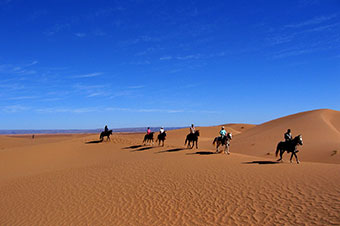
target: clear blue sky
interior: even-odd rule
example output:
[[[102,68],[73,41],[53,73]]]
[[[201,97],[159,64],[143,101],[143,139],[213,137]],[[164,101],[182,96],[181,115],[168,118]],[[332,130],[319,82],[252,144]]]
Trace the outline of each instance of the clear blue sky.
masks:
[[[192,122],[196,125],[212,125],[235,122],[258,123],[301,111],[323,108],[340,109],[340,0],[253,1],[243,0],[238,1],[128,0],[117,1],[55,0],[48,1],[0,0],[0,129],[69,129],[100,128],[106,124],[111,128],[146,126],[189,126]]]

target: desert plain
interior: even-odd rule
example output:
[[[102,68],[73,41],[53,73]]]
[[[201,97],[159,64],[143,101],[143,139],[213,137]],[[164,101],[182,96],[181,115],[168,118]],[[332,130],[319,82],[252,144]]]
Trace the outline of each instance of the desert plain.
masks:
[[[153,145],[142,145],[143,133],[114,133],[109,141],[100,142],[97,134],[62,134],[50,135],[36,134],[33,140],[31,135],[0,135],[0,225],[340,225],[340,111],[322,109],[287,116],[258,125],[242,124],[225,124],[226,130],[233,133],[230,149],[231,154],[216,154],[212,141],[217,136],[221,126],[200,127],[199,148],[187,149],[184,145],[185,136],[189,132],[188,128],[168,131],[164,147]],[[294,136],[301,134],[303,139],[303,146],[298,147],[301,164],[289,161],[290,155],[285,152],[283,162],[276,162],[275,150],[277,143],[283,139],[283,134],[290,127]]]

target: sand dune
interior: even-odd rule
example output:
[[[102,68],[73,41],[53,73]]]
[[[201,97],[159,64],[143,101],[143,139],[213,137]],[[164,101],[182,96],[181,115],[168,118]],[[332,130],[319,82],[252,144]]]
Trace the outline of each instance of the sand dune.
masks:
[[[330,150],[337,147],[340,119],[338,111],[318,110],[289,116],[256,126],[244,124],[226,124],[227,130],[233,132],[232,155],[214,154],[212,140],[218,133],[220,126],[199,128],[201,132],[199,149],[185,149],[183,145],[188,129],[169,131],[165,147],[140,145],[144,134],[114,134],[110,142],[98,142],[98,134],[78,135],[38,135],[34,140],[29,136],[0,136],[0,225],[169,225],[261,225],[265,224],[308,225],[340,225],[340,173],[340,164],[330,164],[325,162],[339,163],[337,154],[330,156]],[[266,155],[267,151],[272,154],[287,127],[291,128],[294,134],[302,133],[305,145],[300,148],[302,164],[277,163],[272,155]],[[321,136],[313,132],[317,128]]]
[[[288,116],[265,123],[257,126],[235,137],[232,143],[232,148],[233,152],[259,156],[264,156],[268,153],[274,155],[277,143],[282,140],[284,132],[289,128],[292,130],[292,136],[302,134],[304,145],[298,148],[300,151],[299,156],[302,161],[324,162],[331,163],[340,163],[340,111],[324,110],[319,110],[300,113]],[[288,154],[285,159],[288,159]]]

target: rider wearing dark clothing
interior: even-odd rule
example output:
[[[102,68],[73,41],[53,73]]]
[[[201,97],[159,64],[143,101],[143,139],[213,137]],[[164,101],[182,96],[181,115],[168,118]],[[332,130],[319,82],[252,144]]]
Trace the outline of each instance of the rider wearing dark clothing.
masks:
[[[108,132],[108,128],[107,125],[105,125],[104,132]]]
[[[293,140],[292,136],[291,131],[289,128],[286,133],[284,135],[285,142],[289,142]],[[295,146],[295,149],[292,151],[295,153],[299,152],[298,151]],[[290,152],[289,150],[288,153]]]
[[[286,142],[288,142],[292,140],[291,130],[289,128],[285,134],[284,133],[284,138]]]

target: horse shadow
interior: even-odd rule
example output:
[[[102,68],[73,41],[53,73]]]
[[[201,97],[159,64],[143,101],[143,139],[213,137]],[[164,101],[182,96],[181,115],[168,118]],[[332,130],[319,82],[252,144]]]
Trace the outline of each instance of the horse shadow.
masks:
[[[133,145],[131,146],[122,148],[125,149],[136,149],[141,147],[144,145]]]
[[[157,152],[156,154],[164,153],[168,152],[168,153],[181,151],[186,149],[182,148],[172,148],[174,149],[170,149]]]
[[[100,143],[104,141],[102,140],[93,140],[95,141],[90,141],[84,143],[86,144],[91,144]]]
[[[281,162],[275,161],[251,161],[249,162],[244,162],[241,164],[261,164],[259,165],[265,164],[263,165],[270,164],[278,164]]]
[[[200,151],[192,153],[187,153],[187,155],[211,155],[216,154],[216,152],[210,151]]]
[[[150,146],[149,147],[145,147],[136,149],[135,150],[131,150],[131,152],[134,152],[143,151],[155,148],[156,147]]]

